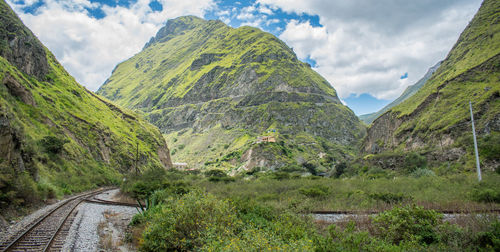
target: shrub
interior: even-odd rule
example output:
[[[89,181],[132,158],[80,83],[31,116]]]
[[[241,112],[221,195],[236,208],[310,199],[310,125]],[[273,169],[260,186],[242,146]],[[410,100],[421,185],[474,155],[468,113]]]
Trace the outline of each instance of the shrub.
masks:
[[[290,179],[290,174],[287,172],[274,172],[271,177],[274,179],[279,180],[283,180]]]
[[[333,175],[332,173],[333,177],[338,178],[345,172],[347,168],[347,164],[344,162],[342,162],[338,164],[335,166],[335,168]]]
[[[415,170],[409,175],[416,178],[430,176],[435,176],[436,174],[431,170],[424,168],[419,168]]]
[[[329,193],[329,189],[327,186],[321,185],[313,185],[315,186],[307,187],[303,187],[299,189],[299,192],[304,195],[310,197],[324,197],[328,195]]]
[[[203,194],[199,192],[191,192],[178,199],[174,198],[165,199],[165,204],[161,204],[161,211],[154,212],[150,219],[143,234],[144,243],[142,245],[141,250],[148,251],[181,251],[194,250],[204,245],[211,237],[224,236],[238,225],[234,211],[228,201],[222,201],[209,194]]]
[[[492,133],[479,139],[479,148],[480,156],[485,159],[488,160],[499,160],[500,158],[500,133],[496,132],[492,132]]]
[[[413,205],[414,206],[409,206],[395,207],[388,211],[381,213],[373,218],[374,228],[377,235],[394,244],[399,244],[404,241],[414,241],[423,244],[430,244],[438,241],[437,226],[442,223],[442,215],[432,210],[426,210],[421,207]]]
[[[317,169],[316,165],[315,165],[311,163],[305,162],[307,163],[303,163],[302,166],[309,172],[313,175],[317,175]]]
[[[328,233],[327,237],[317,237],[315,243],[315,251],[379,251],[400,251],[405,249],[399,247],[385,241],[372,236],[367,231],[356,231],[354,222],[350,221],[345,229],[341,231],[335,224],[328,226]]]
[[[157,190],[164,188],[163,182],[167,175],[166,171],[160,167],[156,167],[147,170],[143,173],[138,176],[130,176],[122,186],[123,191],[131,194],[131,196],[137,199],[146,199],[152,193]]]
[[[147,211],[141,216],[133,218],[133,223],[145,223],[145,229],[143,233],[143,241],[140,249],[144,251],[261,251],[274,250],[297,251],[313,251],[313,245],[312,238],[315,234],[310,224],[310,220],[306,220],[286,212],[279,212],[270,207],[259,204],[252,200],[239,198],[222,200],[210,194],[202,193],[198,191],[192,191],[180,197],[170,197],[164,198],[161,204]],[[156,192],[153,196],[167,197],[160,192]]]
[[[70,142],[66,139],[60,139],[54,136],[46,136],[40,140],[41,145],[45,148],[46,152],[54,154],[57,154],[61,152],[63,148],[64,144]]]
[[[494,190],[489,188],[480,188],[478,189],[474,189],[472,192],[472,198],[473,200],[478,202],[493,203],[500,203],[500,192]]]
[[[234,182],[236,179],[232,177],[230,177],[226,175],[227,176],[221,177],[214,176],[210,177],[209,176],[209,181],[214,182],[226,182],[224,183]]]
[[[208,177],[223,177],[227,176],[225,172],[221,170],[215,169],[211,170],[209,170],[204,173],[205,176]]]
[[[420,168],[425,168],[427,165],[427,159],[419,154],[415,152],[410,152],[412,153],[408,153],[405,157],[404,163],[404,167],[406,170],[406,171],[411,173],[412,172]]]
[[[385,170],[379,167],[373,167],[366,171],[366,176],[371,179],[382,178],[383,178],[388,176],[388,172]]]
[[[496,220],[491,225],[488,231],[478,232],[475,237],[475,244],[482,248],[493,249],[492,251],[500,251],[500,221]]]
[[[229,161],[235,159],[239,159],[241,156],[241,151],[234,151],[232,152],[231,152],[227,154],[221,158],[221,162],[224,162]]]

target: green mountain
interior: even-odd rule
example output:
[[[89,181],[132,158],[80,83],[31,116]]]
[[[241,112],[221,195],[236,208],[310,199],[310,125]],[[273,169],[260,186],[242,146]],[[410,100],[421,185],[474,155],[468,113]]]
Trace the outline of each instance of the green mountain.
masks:
[[[172,149],[172,158],[177,162],[187,162],[191,168],[219,168],[235,172],[257,168],[303,171],[305,167],[312,171],[329,169],[334,163],[352,156],[356,151],[356,144],[365,134],[365,129],[353,112],[341,103],[331,85],[307,64],[298,60],[292,49],[273,35],[251,27],[232,28],[219,21],[208,21],[190,15],[170,20],[144,48],[141,52],[117,66],[110,77],[97,92],[123,106],[142,112],[149,121],[160,128]],[[273,135],[278,143],[257,144],[258,136]]]
[[[145,121],[136,114],[117,106],[82,87],[68,74],[51,53],[23,24],[6,3],[2,0],[0,6],[0,208],[4,209],[8,206],[14,208],[19,205],[35,203],[39,200],[103,185],[120,182],[121,173],[129,172],[135,165],[137,143],[139,147],[138,163],[141,170],[150,167],[170,167],[171,163],[168,149],[166,143],[158,129]]]
[[[396,99],[378,111],[373,113],[361,115],[358,117],[367,124],[371,124],[375,119],[389,110],[393,107],[399,104],[413,95],[421,88],[432,75],[438,68],[442,62],[438,62],[437,64],[430,68],[422,78],[414,84],[407,87],[403,93]]]
[[[500,159],[500,59],[500,2],[495,0],[484,0],[478,12],[460,36],[458,40],[441,65],[432,76],[418,92],[376,119],[368,130],[368,134],[363,146],[365,152],[374,154],[386,152],[405,153],[412,151],[419,152],[427,157],[431,162],[456,161],[463,164],[472,169],[474,163],[469,106],[469,101],[472,101],[475,118],[476,130],[479,135],[479,144],[482,161],[486,167],[497,167]]]

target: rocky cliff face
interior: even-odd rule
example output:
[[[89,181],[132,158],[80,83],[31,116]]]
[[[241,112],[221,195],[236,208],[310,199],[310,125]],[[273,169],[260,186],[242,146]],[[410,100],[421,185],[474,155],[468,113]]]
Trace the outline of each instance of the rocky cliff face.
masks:
[[[499,15],[500,5],[498,1],[485,0],[474,18],[463,32],[455,45],[441,65],[427,82],[417,93],[393,108],[375,120],[368,130],[368,135],[363,146],[365,152],[374,154],[385,152],[407,152],[412,151],[421,152],[426,155],[428,159],[455,161],[472,165],[472,137],[470,121],[469,100],[473,103],[476,128],[479,134],[480,150],[483,154],[483,160],[490,168],[498,165],[500,157],[496,154],[489,155],[489,149],[498,149],[499,132],[498,121],[500,117],[500,28]]]
[[[142,111],[148,120],[160,128],[170,143],[176,146],[174,158],[200,168],[219,167],[237,170],[245,161],[240,156],[251,148],[259,135],[273,134],[286,144],[290,144],[293,154],[284,162],[274,163],[275,158],[265,157],[273,170],[288,165],[299,165],[295,159],[319,162],[317,155],[322,152],[331,153],[338,161],[353,154],[358,141],[365,133],[363,126],[351,111],[340,103],[335,91],[327,81],[311,69],[309,65],[298,60],[294,52],[281,41],[272,35],[251,27],[232,28],[219,21],[207,21],[191,16],[170,20],[144,48],[142,52],[117,66],[112,75],[99,90],[98,93],[124,106]],[[231,153],[240,153],[230,162],[221,162],[222,157]],[[219,139],[213,139],[217,134]]]
[[[39,79],[44,78],[49,71],[49,67],[46,58],[46,54],[44,46],[40,42],[19,20],[13,11],[3,2],[0,11],[0,55],[26,74],[34,76]]]
[[[126,173],[132,169],[136,158],[136,144],[139,144],[139,164],[141,169],[152,167],[172,167],[170,155],[164,139],[158,129],[143,120],[132,112],[119,107],[80,86],[62,67],[53,56],[22,23],[6,3],[2,0],[0,4],[0,166],[0,209],[31,203],[58,194],[69,193],[115,182],[121,178],[120,173]]]

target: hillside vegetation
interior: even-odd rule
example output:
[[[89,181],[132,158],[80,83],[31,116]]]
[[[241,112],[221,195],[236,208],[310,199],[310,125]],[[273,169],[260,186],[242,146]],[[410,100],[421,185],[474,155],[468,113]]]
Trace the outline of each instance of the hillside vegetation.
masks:
[[[499,166],[500,116],[500,2],[492,0],[486,0],[482,4],[478,12],[460,36],[457,42],[439,68],[419,91],[375,120],[369,130],[363,148],[366,153],[377,154],[365,157],[375,161],[389,157],[396,161],[404,159],[403,153],[414,152],[425,156],[430,163],[442,164],[448,162],[457,164],[464,169],[472,169],[474,163],[470,120],[469,101],[472,101],[476,130],[479,136],[479,144],[482,161],[487,169],[494,169]]]
[[[19,206],[28,206],[43,200],[104,185],[115,184],[120,181],[123,173],[127,173],[133,168],[136,157],[136,144],[140,144],[138,160],[140,170],[155,167],[170,167],[171,163],[168,148],[158,129],[141,119],[139,115],[119,107],[80,86],[64,69],[53,56],[23,24],[6,3],[2,0],[0,4],[0,168],[0,207],[2,215],[10,213],[5,208],[15,209]],[[21,213],[18,209],[14,213]]]
[[[160,128],[172,150],[172,158],[178,162],[187,162],[190,167],[205,169],[219,168],[236,174],[245,170],[259,169],[307,171],[322,172],[343,160],[350,160],[356,155],[358,142],[365,134],[365,129],[352,111],[340,103],[335,91],[327,81],[311,69],[309,65],[298,60],[294,52],[286,44],[270,34],[251,27],[232,28],[219,21],[207,21],[190,15],[170,20],[144,48],[141,52],[116,67],[111,76],[97,92],[121,105],[143,112],[149,121]],[[256,144],[258,136],[274,136],[276,143]]]

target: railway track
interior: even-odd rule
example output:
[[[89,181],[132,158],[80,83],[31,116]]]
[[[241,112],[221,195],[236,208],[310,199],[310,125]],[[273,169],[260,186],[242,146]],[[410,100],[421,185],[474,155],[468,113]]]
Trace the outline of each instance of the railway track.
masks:
[[[12,239],[7,240],[4,244],[0,244],[0,251],[62,251],[65,239],[69,231],[72,221],[76,215],[76,211],[74,211],[79,204],[105,191],[112,190],[108,188],[109,189],[103,189],[80,195],[74,197],[69,199],[65,202],[50,211],[44,215],[19,234]]]

